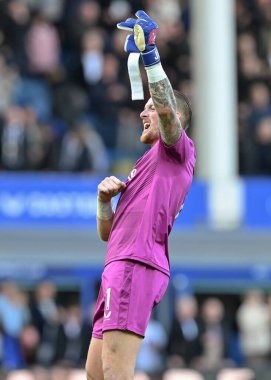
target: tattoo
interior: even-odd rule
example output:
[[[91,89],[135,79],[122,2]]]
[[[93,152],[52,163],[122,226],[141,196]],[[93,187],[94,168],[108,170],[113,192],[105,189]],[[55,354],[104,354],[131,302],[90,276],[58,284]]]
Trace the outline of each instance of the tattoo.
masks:
[[[158,114],[159,120],[159,127],[163,141],[169,145],[175,144],[178,140],[181,134],[181,124],[179,120],[176,115],[177,110],[176,101],[171,85],[167,77],[164,79],[154,83],[149,83],[150,91],[154,106]]]

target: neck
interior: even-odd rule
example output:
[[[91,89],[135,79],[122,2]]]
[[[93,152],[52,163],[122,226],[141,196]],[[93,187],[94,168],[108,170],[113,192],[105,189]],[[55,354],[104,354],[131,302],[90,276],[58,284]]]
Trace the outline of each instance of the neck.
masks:
[[[151,149],[158,141],[158,139],[156,140],[152,143],[150,145]]]

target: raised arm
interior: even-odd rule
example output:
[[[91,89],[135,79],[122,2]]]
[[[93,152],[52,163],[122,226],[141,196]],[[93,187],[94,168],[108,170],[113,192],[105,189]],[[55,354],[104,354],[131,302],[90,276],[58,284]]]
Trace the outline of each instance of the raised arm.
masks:
[[[128,35],[125,45],[125,51],[130,53],[133,52],[140,52],[146,71],[148,78],[150,92],[154,106],[158,114],[159,120],[159,126],[162,138],[166,144],[171,145],[177,142],[181,134],[182,128],[177,111],[176,99],[171,85],[164,71],[160,61],[160,57],[156,47],[155,42],[158,26],[144,11],[140,10],[136,12],[137,19],[129,18],[125,21],[118,24],[118,28],[131,31],[133,34]]]
[[[148,74],[149,82],[149,87],[154,106],[158,114],[159,120],[159,127],[163,141],[168,145],[172,145],[176,143],[180,137],[182,128],[181,123],[177,115],[177,109],[175,96],[173,90],[169,81],[167,77],[166,78],[156,82],[151,82]],[[158,69],[163,71],[164,70],[159,62],[160,67]]]

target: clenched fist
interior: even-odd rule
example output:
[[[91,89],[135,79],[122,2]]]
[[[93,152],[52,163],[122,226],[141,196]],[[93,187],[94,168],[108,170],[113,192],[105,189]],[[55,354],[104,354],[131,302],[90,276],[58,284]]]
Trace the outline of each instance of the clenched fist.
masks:
[[[106,202],[110,201],[112,197],[116,196],[118,194],[126,188],[126,184],[117,178],[113,176],[109,176],[111,177],[106,177],[98,186],[98,200],[103,201],[101,202]]]

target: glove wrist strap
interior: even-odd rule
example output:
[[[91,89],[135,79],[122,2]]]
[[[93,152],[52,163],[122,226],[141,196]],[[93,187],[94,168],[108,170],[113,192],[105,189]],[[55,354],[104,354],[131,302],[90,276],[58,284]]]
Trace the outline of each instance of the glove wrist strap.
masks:
[[[139,66],[139,62],[140,53],[130,53],[128,59],[128,71],[130,80],[131,90],[132,100],[139,100],[144,99],[143,87]]]
[[[160,63],[160,57],[158,51],[156,47],[153,48],[153,49],[144,53],[141,53],[142,60],[145,67],[149,67],[157,64]]]
[[[162,80],[166,78],[167,78],[167,76],[160,62],[158,64],[149,67],[145,67],[147,75],[149,84],[150,83],[154,83]]]
[[[149,83],[157,82],[166,78],[167,77],[160,62],[160,57],[158,51],[156,47],[150,51],[145,53],[141,53],[142,60],[144,64],[146,71]],[[143,86],[139,66],[138,60],[140,55],[139,53],[130,53],[128,60],[128,70],[130,81],[131,86],[132,100],[137,100],[144,99]]]

